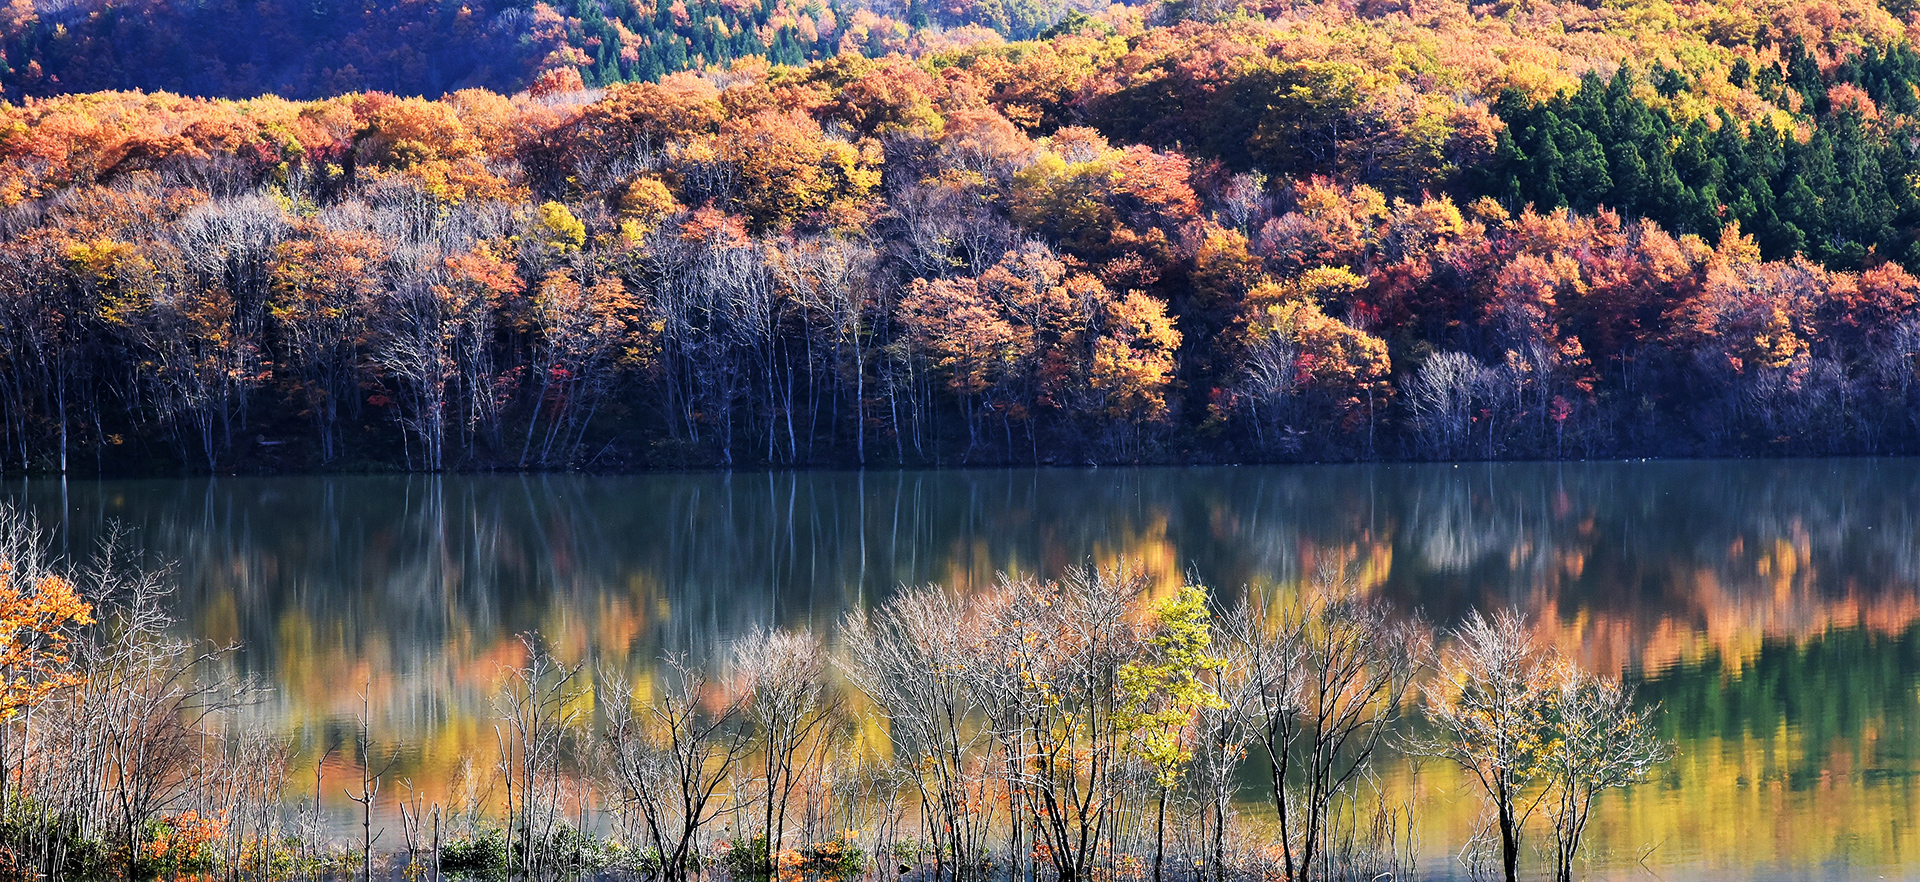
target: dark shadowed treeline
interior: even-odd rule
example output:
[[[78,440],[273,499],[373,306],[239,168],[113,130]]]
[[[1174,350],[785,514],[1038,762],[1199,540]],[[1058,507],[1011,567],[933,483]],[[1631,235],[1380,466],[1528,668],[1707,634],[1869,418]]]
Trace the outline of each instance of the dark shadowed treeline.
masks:
[[[1537,70],[1500,64],[1535,28],[1448,7],[1417,28],[1401,18],[1291,18],[1153,27],[1122,11],[1040,42],[873,60],[847,54],[800,69],[753,64],[591,92],[563,65],[514,98],[470,89],[433,101],[362,92],[322,101],[208,101],[125,93],[64,96],[7,108],[0,150],[0,469],[74,471],[640,467],[668,465],[939,464],[1903,452],[1919,447],[1920,283],[1897,263],[1917,218],[1908,163],[1914,64],[1893,18],[1875,6],[1824,32],[1789,10],[1747,10],[1749,30],[1654,35],[1608,78],[1580,77],[1638,24],[1549,45]],[[1684,77],[1659,58],[1684,46],[1705,52]],[[1445,79],[1381,69],[1399,51]],[[1369,39],[1333,40],[1335,24]]]
[[[18,0],[0,11],[0,94],[10,99],[110,89],[138,89],[200,96],[242,98],[267,94],[314,99],[365,90],[436,96],[467,87],[509,92],[525,88],[547,69],[576,69],[589,85],[656,79],[665,74],[759,57],[782,64],[801,64],[847,52],[873,55],[1013,37],[1030,38],[1082,4],[1028,0],[942,3],[665,0],[447,2],[434,0],[365,4],[337,2],[227,2]]]

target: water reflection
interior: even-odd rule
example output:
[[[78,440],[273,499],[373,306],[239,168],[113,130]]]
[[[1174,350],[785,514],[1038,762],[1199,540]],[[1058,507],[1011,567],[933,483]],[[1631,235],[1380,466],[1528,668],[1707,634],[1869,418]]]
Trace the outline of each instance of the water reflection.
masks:
[[[768,623],[829,629],[846,609],[875,602],[902,583],[982,584],[1000,571],[1049,575],[1082,561],[1137,558],[1167,585],[1190,571],[1225,593],[1288,590],[1327,566],[1345,567],[1364,586],[1444,625],[1472,606],[1522,605],[1548,623],[1561,646],[1594,665],[1647,678],[1646,693],[1665,702],[1682,754],[1662,780],[1606,807],[1596,841],[1616,854],[1606,873],[1634,878],[1640,850],[1653,846],[1648,865],[1743,877],[1771,871],[1873,876],[1920,856],[1913,773],[1920,769],[1920,463],[1898,460],[1493,465],[567,476],[367,477],[9,483],[0,492],[37,510],[70,549],[83,552],[111,520],[132,525],[142,546],[178,565],[182,624],[197,635],[244,645],[234,663],[278,687],[254,715],[298,737],[309,761],[348,739],[360,690],[372,690],[378,737],[406,748],[402,774],[442,790],[458,753],[492,749],[486,707],[499,664],[514,659],[517,633],[536,630],[565,657],[640,669],[666,651],[707,658],[743,629]],[[1429,841],[1442,858],[1476,810],[1446,770],[1428,767],[1407,782],[1429,807]]]

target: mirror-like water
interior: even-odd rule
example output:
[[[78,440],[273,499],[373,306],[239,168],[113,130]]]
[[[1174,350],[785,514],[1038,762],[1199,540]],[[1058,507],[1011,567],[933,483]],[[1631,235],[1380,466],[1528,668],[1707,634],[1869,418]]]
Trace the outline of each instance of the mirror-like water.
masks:
[[[1471,608],[1517,604],[1539,619],[1562,648],[1592,666],[1643,680],[1642,695],[1662,702],[1679,757],[1654,781],[1608,800],[1593,824],[1599,875],[1621,878],[1920,878],[1920,462],[1901,459],[1786,462],[1702,462],[495,477],[358,477],[5,483],[0,495],[31,507],[76,557],[115,519],[134,528],[141,547],[176,564],[182,627],[211,640],[241,642],[237,664],[276,687],[254,714],[297,738],[305,781],[325,746],[349,742],[362,691],[370,691],[378,740],[403,749],[397,772],[433,794],[448,790],[458,755],[492,753],[489,701],[499,663],[515,659],[518,633],[536,630],[565,657],[643,668],[665,651],[707,658],[743,629],[769,623],[830,630],[844,610],[881,599],[901,583],[983,584],[1000,571],[1052,575],[1075,563],[1133,558],[1169,584],[1192,572],[1222,594],[1291,590],[1329,564],[1347,567],[1364,588],[1446,625]],[[1425,850],[1439,869],[1472,825],[1479,806],[1453,771],[1430,762],[1389,782],[1415,795]]]

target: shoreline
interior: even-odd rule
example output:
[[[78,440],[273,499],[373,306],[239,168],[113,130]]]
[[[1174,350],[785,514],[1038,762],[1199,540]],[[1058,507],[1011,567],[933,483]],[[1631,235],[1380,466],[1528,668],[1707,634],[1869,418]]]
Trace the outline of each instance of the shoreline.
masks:
[[[869,474],[1018,471],[1062,472],[1108,470],[1170,470],[1194,468],[1265,468],[1398,466],[1556,465],[1747,462],[1758,463],[1892,461],[1920,459],[1920,450],[1882,453],[1792,454],[1777,455],[1701,454],[1568,458],[1430,459],[1396,458],[1327,460],[1227,460],[1073,462],[1055,461],[994,463],[858,464],[837,463],[727,466],[711,465],[642,467],[613,469],[561,468],[451,468],[439,470],[379,469],[324,469],[117,472],[12,471],[0,474],[0,482],[26,480],[144,481],[149,480],[244,478],[427,477],[485,477],[542,476],[621,477],[687,475],[740,475],[806,473]]]

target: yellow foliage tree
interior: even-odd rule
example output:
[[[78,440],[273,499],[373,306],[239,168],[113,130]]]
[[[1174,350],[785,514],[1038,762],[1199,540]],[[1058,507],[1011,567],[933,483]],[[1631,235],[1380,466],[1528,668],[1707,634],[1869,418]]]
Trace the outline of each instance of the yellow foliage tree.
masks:
[[[1389,352],[1383,340],[1326,314],[1315,296],[1301,296],[1305,292],[1322,293],[1331,290],[1351,290],[1351,274],[1344,270],[1317,270],[1302,278],[1291,293],[1282,286],[1264,286],[1249,297],[1256,304],[1266,301],[1265,307],[1248,327],[1255,342],[1270,338],[1284,341],[1292,355],[1292,385],[1302,393],[1318,397],[1333,408],[1343,428],[1350,430],[1384,404],[1391,393]]]

